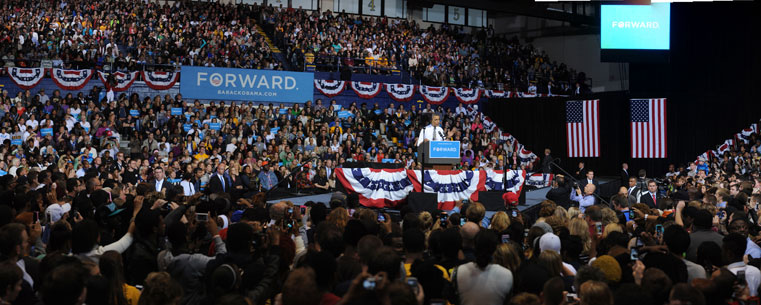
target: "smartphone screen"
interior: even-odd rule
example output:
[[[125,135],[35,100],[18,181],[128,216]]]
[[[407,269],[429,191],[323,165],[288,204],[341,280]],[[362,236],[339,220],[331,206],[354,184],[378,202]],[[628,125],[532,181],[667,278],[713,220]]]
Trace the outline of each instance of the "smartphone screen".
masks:
[[[502,243],[509,243],[510,239],[510,235],[508,234],[502,234],[501,240],[502,238]]]
[[[513,209],[512,212],[512,217],[517,217],[518,215],[517,210]]]
[[[464,226],[466,222],[467,222],[465,218],[460,218],[460,226]]]
[[[385,216],[383,214],[379,214],[378,217],[378,221],[381,222],[385,222],[386,220]]]
[[[663,229],[663,225],[659,224],[657,224],[655,228],[656,234],[663,234],[664,230]]]
[[[440,221],[442,224],[446,222],[448,218],[448,215],[446,214],[442,214],[440,218]]]
[[[306,213],[306,208],[303,206],[301,206],[300,209],[300,211],[302,215]]]
[[[208,221],[208,213],[196,213],[196,220],[200,222],[204,222]]]
[[[599,223],[595,223],[595,228],[596,234],[601,235],[602,233],[602,224],[598,222]]]

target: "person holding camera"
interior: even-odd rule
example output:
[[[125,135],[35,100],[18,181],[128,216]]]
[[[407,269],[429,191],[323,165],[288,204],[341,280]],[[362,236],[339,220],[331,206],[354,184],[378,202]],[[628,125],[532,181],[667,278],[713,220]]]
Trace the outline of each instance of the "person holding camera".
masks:
[[[583,194],[578,182],[574,182],[573,187],[570,194],[570,200],[578,202],[581,213],[585,212],[586,208],[595,204],[595,198],[594,194],[596,189],[595,184],[585,184]]]

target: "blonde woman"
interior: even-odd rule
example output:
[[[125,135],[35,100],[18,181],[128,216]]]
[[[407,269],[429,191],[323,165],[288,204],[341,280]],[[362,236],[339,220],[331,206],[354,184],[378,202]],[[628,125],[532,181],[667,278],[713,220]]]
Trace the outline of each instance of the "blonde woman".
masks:
[[[623,227],[617,223],[609,223],[605,226],[602,237],[603,239],[606,238],[609,233],[614,232],[619,232],[623,233]]]
[[[509,227],[511,223],[510,218],[503,210],[499,212],[495,213],[492,217],[490,224],[490,228],[499,233],[506,232]]]
[[[502,266],[513,272],[516,272],[520,266],[521,262],[520,251],[516,243],[503,243],[498,246],[493,256],[493,262]]]
[[[586,254],[588,255],[591,249],[592,244],[588,225],[586,221],[580,218],[576,217],[571,219],[568,226],[569,231],[571,235],[575,235],[580,237],[583,244],[583,248],[582,255]]]
[[[567,215],[569,219],[571,219],[578,218],[581,213],[578,207],[570,207],[567,212]]]

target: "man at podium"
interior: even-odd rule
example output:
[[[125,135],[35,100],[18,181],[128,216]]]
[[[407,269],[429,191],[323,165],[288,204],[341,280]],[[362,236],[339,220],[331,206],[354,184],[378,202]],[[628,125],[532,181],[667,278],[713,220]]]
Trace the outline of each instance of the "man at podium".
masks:
[[[422,129],[419,134],[418,139],[416,146],[419,146],[423,143],[429,141],[443,141],[451,138],[454,133],[454,130],[450,130],[450,131],[445,137],[444,129],[440,126],[441,120],[440,114],[433,114],[432,116],[431,123]]]

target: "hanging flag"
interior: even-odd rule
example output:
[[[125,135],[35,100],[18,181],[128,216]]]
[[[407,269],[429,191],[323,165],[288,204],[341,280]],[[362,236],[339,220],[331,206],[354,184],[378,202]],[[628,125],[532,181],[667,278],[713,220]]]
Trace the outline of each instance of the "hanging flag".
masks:
[[[456,98],[461,102],[465,104],[472,104],[477,102],[480,98],[481,94],[481,90],[476,88],[477,89],[459,88],[454,88],[453,91]]]
[[[416,86],[411,84],[385,84],[385,88],[387,93],[392,99],[398,102],[406,102],[410,100],[414,95]]]
[[[365,99],[369,99],[373,98],[379,94],[381,90],[382,83],[368,82],[360,82],[352,81],[351,86],[352,90],[360,97]]]
[[[409,193],[413,191],[413,185],[408,177],[407,170],[403,169],[381,169],[359,168],[338,168],[336,171],[336,176],[338,180],[348,192],[353,192],[359,195],[360,202],[363,206],[380,208],[393,207],[406,200]]]
[[[157,90],[166,90],[172,88],[176,83],[179,80],[180,72],[170,71],[142,71],[142,78],[147,86],[152,89]]]
[[[425,101],[431,104],[437,105],[441,104],[448,98],[449,94],[449,87],[439,87],[425,86],[421,85],[419,90]]]
[[[89,69],[79,70],[68,70],[53,68],[52,71],[51,76],[55,84],[62,89],[71,91],[75,90],[79,90],[83,88],[89,81],[92,77],[94,71]]]
[[[44,68],[27,68],[7,67],[6,69],[7,73],[12,81],[19,87],[24,90],[28,90],[34,87],[40,83],[44,76]]]
[[[327,97],[333,97],[338,95],[344,91],[345,87],[345,81],[327,80],[314,80],[315,87],[319,92]]]
[[[495,90],[485,90],[484,94],[485,94],[487,98],[507,98],[511,97],[511,92],[509,91]]]
[[[107,83],[108,76],[105,72],[98,71],[99,78],[104,85],[106,89],[110,89],[116,92],[127,91],[131,86],[137,78],[138,71],[130,72],[114,72],[113,75],[115,76],[116,84],[115,86],[111,86],[111,85]]]
[[[631,158],[667,158],[666,103],[666,98],[658,98],[656,99],[632,99],[630,102],[630,118],[631,122],[630,126],[631,132]]]
[[[599,126],[599,100],[583,100],[581,101],[568,101],[566,104],[566,121],[567,149],[569,157],[600,157]]]

